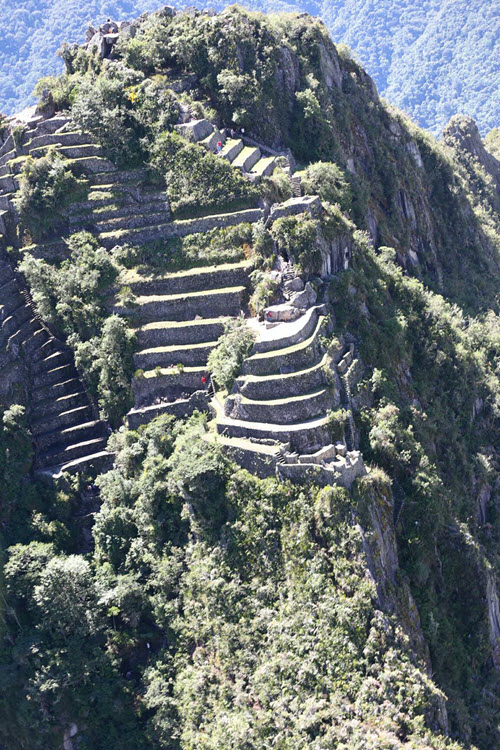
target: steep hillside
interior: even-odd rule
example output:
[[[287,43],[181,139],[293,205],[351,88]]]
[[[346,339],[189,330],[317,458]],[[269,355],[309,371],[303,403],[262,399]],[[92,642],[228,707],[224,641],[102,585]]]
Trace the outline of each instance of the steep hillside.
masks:
[[[269,11],[296,10],[318,15],[325,21],[335,43],[347,43],[373,78],[381,94],[410,114],[418,124],[438,135],[451,115],[459,113],[473,116],[483,134],[497,126],[500,118],[499,61],[499,36],[495,4],[482,0],[472,2],[445,0],[412,2],[408,0],[385,0],[375,3],[358,0],[295,0],[288,2],[273,0],[250,0],[245,4],[251,9]],[[94,0],[83,5],[67,0],[45,0],[41,3],[28,0],[13,3],[4,0],[4,32],[0,41],[0,108],[9,113],[21,109],[30,99],[37,80],[57,69],[56,51],[64,41],[77,42],[83,39],[88,22],[101,23],[109,16],[116,18],[132,18],[142,12],[156,9],[158,3],[153,0]],[[198,2],[195,7],[223,10],[225,2]],[[177,2],[176,8],[186,7],[189,3]]]
[[[498,418],[500,413],[498,285],[500,281],[500,169],[495,131],[485,143],[471,117],[453,117],[440,144],[379,97],[372,80],[346,50],[334,46],[322,22],[302,13],[266,15],[232,7],[221,14],[164,10],[92,35],[86,45],[64,47],[65,73],[44,80],[38,106],[0,124],[0,489],[2,564],[0,679],[0,748],[217,750],[279,748],[488,750],[499,745],[500,675]]]

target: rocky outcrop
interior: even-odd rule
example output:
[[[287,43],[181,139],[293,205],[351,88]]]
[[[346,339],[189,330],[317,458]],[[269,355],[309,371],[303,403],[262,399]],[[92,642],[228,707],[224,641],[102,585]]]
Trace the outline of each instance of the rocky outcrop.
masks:
[[[477,126],[473,118],[465,115],[454,115],[450,120],[443,132],[443,141],[448,145],[456,149],[458,153],[463,152],[468,153],[474,157],[481,165],[493,180],[500,195],[500,163],[490,152],[486,150],[484,143]]]

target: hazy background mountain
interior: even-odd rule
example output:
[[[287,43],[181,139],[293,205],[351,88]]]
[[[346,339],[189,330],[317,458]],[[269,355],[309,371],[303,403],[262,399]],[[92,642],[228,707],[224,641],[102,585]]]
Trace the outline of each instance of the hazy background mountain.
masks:
[[[245,4],[253,9],[272,10],[304,10],[322,17],[330,29],[334,41],[347,43],[376,82],[380,92],[409,113],[421,125],[439,133],[452,114],[459,112],[474,116],[483,134],[500,123],[500,53],[499,0],[366,0],[336,0],[285,2],[277,0],[248,0]],[[78,0],[0,0],[2,19],[2,34],[0,38],[0,108],[8,113],[18,110],[28,102],[35,83],[42,76],[62,68],[55,53],[63,41],[81,41],[88,21],[101,22],[109,15],[116,19],[132,18],[145,11],[153,10],[161,5],[160,0],[93,0],[83,3]],[[196,2],[197,7],[223,8],[227,2]],[[176,3],[177,7],[184,7],[192,3]]]

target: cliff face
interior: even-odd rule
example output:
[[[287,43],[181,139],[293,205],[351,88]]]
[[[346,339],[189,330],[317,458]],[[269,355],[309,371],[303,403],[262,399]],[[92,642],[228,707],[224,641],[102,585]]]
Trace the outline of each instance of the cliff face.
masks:
[[[498,289],[499,169],[470,118],[453,118],[439,144],[380,98],[370,77],[329,38],[322,23],[304,14],[264,16],[233,7],[218,15],[165,8],[109,34],[92,29],[86,44],[63,49],[67,73],[51,81],[38,108],[5,125],[0,148],[2,231],[0,302],[3,423],[0,462],[4,480],[6,643],[0,658],[12,686],[0,725],[0,740],[10,747],[32,747],[32,725],[38,728],[35,747],[124,746],[173,750],[280,747],[414,748],[490,748],[497,745],[500,623],[497,586],[500,542],[497,439],[500,408]],[[77,528],[100,492],[92,555]],[[33,296],[21,298],[17,263]],[[216,395],[206,388],[211,373]]]

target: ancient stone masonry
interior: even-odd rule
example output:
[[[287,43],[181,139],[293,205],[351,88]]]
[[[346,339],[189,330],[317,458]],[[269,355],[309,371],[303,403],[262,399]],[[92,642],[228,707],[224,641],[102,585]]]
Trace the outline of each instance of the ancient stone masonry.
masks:
[[[128,416],[129,426],[137,426],[162,412],[179,413],[178,400],[183,402],[187,413],[203,405],[207,408],[208,375],[206,365],[209,353],[215,346],[224,329],[224,323],[228,318],[237,316],[244,307],[251,266],[249,260],[212,267],[203,267],[175,273],[147,277],[131,272],[122,279],[135,295],[133,307],[116,306],[115,312],[131,316],[136,325],[139,350],[135,355],[135,364],[139,371],[134,380],[135,406]]]
[[[2,395],[7,402],[12,394],[13,384],[8,372],[16,371],[25,384],[28,398],[28,421],[35,449],[35,470],[54,477],[64,471],[95,471],[109,465],[111,457],[106,448],[108,429],[100,419],[75,366],[71,349],[53,335],[37,314],[21,275],[14,270],[5,252],[0,259],[0,328],[2,359]],[[8,135],[0,149],[3,173],[0,198],[3,216],[3,229],[16,218],[10,201],[17,186],[16,176],[20,163],[19,158],[30,153],[40,153],[54,142],[63,148],[75,148],[82,137],[74,133],[57,132],[68,125],[68,118],[56,117],[46,120],[35,116],[24,121],[24,146],[16,146],[12,135]],[[4,247],[7,241],[2,230],[0,241]]]
[[[63,471],[96,470],[109,465],[111,457],[106,448],[108,432],[104,423],[100,421],[92,402],[75,367],[71,349],[53,336],[37,315],[33,307],[28,293],[23,289],[22,278],[15,273],[7,258],[4,254],[0,259],[0,345],[2,353],[2,396],[7,402],[18,377],[25,383],[28,400],[27,416],[35,451],[35,467],[38,472],[55,477]],[[8,376],[13,367],[17,376],[13,383]]]
[[[226,320],[246,314],[252,264],[251,259],[171,273],[142,274],[134,270],[122,271],[120,285],[130,290],[132,300],[124,304],[118,295],[113,311],[127,318],[136,331],[138,347],[134,357],[137,370],[132,383],[136,401],[126,420],[133,429],[163,413],[184,417],[196,410],[212,411],[214,419],[206,440],[218,441],[237,462],[262,476],[276,475],[296,481],[309,477],[320,483],[339,483],[348,486],[366,470],[357,446],[348,378],[355,350],[328,353],[324,343],[330,325],[326,306],[317,304],[317,294],[311,283],[303,281],[292,267],[279,273],[281,302],[266,309],[265,322],[249,319],[258,337],[229,396],[211,395],[207,360],[222,334]],[[294,197],[282,204],[172,222],[166,193],[147,185],[144,169],[117,170],[88,135],[77,132],[66,115],[42,119],[32,111],[24,113],[22,145],[15,145],[10,134],[0,148],[0,227],[6,230],[16,219],[11,200],[18,186],[17,176],[27,155],[42,156],[50,146],[61,152],[89,181],[88,199],[72,204],[68,212],[68,231],[91,230],[106,249],[125,243],[136,245],[262,220],[269,228],[278,217],[306,214],[320,220],[324,208],[316,196],[302,196],[300,182],[293,183]],[[37,468],[50,473],[108,464],[110,457],[105,449],[107,429],[100,421],[77,373],[70,350],[50,334],[25,300],[7,260],[0,271],[5,279],[0,289],[5,350],[9,364],[24,357],[30,397],[29,416],[37,453]],[[210,149],[218,151],[253,182],[273,172],[279,155],[255,143],[246,144],[243,138],[228,138],[205,119],[179,124],[178,129],[186,137]],[[67,256],[66,242],[58,238],[22,249],[54,261]],[[323,249],[325,274],[339,271],[345,266],[344,249],[334,261],[330,248]],[[292,181],[293,157],[282,162]],[[334,415],[349,414],[342,428]]]
[[[355,450],[348,429],[343,439],[339,434],[332,435],[332,416],[339,408],[341,400],[339,379],[336,375],[333,358],[325,349],[321,341],[329,326],[325,306],[312,305],[296,321],[275,323],[269,327],[262,325],[250,356],[244,362],[241,375],[237,378],[231,394],[224,400],[216,396],[212,404],[216,417],[216,426],[220,441],[237,460],[264,476],[273,474],[301,482],[307,476],[321,484],[339,483],[349,487],[355,478],[365,473],[361,454]]]
[[[234,168],[239,169],[249,179],[254,182],[272,174],[277,165],[277,154],[261,144],[257,144],[244,136],[235,134],[228,138],[226,134],[226,129],[220,130],[205,118],[186,122],[175,126],[178,132],[187,139],[193,142],[199,143],[212,152],[219,153],[220,157],[226,159]]]

